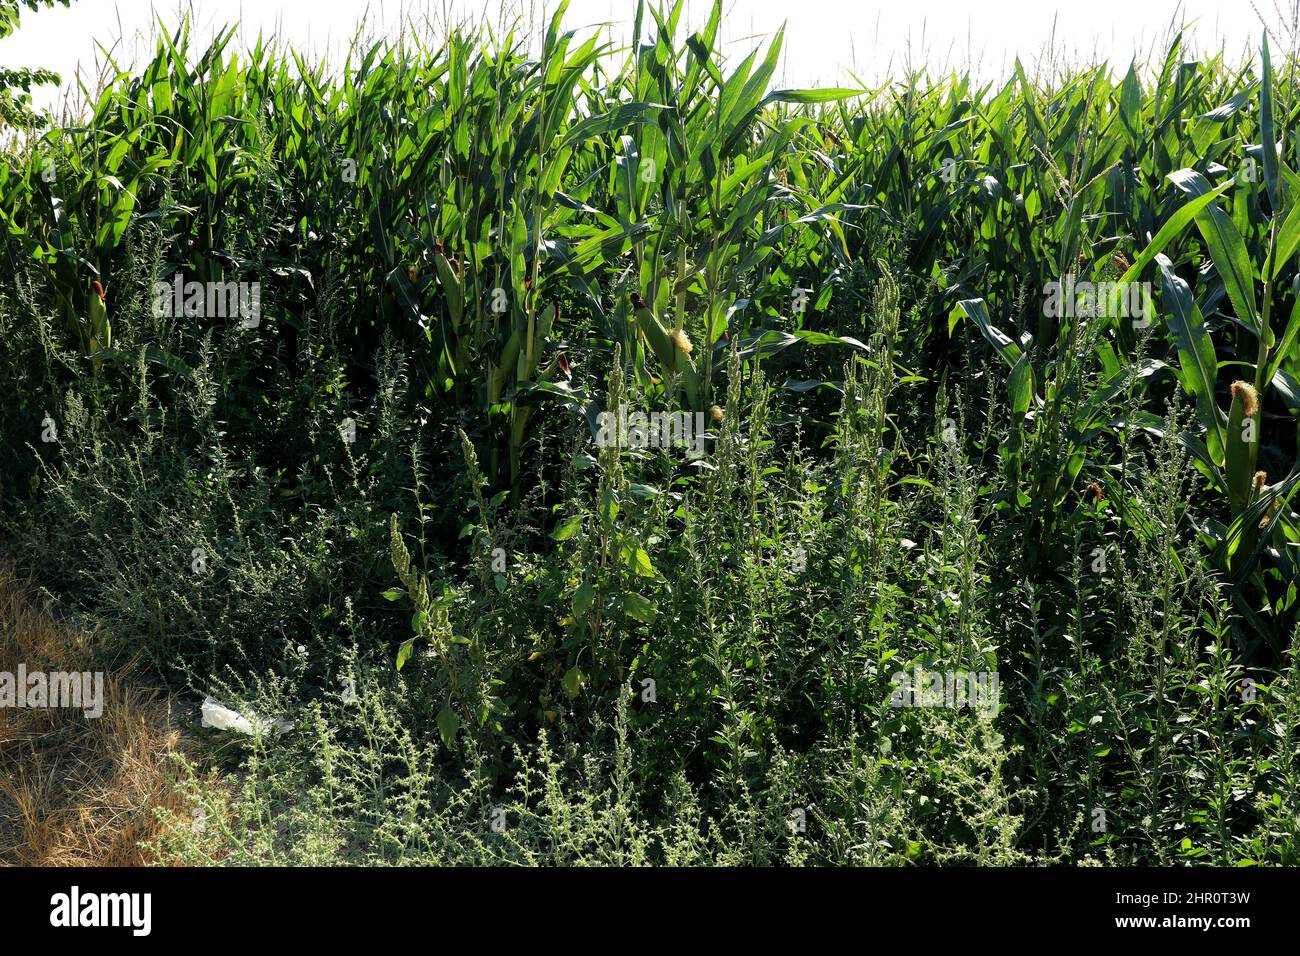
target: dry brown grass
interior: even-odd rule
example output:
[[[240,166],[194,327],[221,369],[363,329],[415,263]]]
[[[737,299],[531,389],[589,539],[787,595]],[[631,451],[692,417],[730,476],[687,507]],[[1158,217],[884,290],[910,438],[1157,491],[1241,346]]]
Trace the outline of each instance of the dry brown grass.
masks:
[[[186,751],[188,745],[170,719],[168,704],[157,692],[129,674],[129,669],[104,674],[103,714],[90,720],[79,710],[0,707],[0,865],[81,866],[134,866],[157,861],[149,847],[156,845],[163,830],[157,810],[168,810],[173,818],[183,818],[186,810],[174,753]],[[15,672],[20,661],[31,671],[93,671],[102,669],[92,658],[92,636],[60,620],[36,599],[34,589],[15,575],[12,567],[0,560],[0,671]]]

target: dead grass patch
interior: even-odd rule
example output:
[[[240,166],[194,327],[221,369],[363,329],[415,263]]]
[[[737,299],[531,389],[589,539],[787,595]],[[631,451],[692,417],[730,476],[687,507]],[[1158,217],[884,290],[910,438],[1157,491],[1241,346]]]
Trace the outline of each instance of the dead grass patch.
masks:
[[[169,702],[156,690],[133,676],[130,667],[103,674],[103,715],[88,719],[81,710],[0,707],[0,865],[59,866],[134,866],[157,862],[155,851],[164,829],[157,812],[163,809],[171,820],[186,817],[186,804],[175,754],[189,753],[191,744],[176,727]],[[31,670],[78,672],[104,670],[95,660],[93,636],[61,619],[7,563],[0,560],[0,670],[15,674],[21,661]]]

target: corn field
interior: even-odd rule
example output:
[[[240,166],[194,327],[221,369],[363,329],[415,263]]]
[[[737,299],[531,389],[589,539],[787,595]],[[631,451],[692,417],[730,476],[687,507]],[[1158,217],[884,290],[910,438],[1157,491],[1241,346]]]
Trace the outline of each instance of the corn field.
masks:
[[[568,23],[562,2],[539,38],[466,26],[353,46],[344,63],[316,63],[270,40],[241,48],[231,28],[200,48],[187,21],[158,32],[152,58],[83,89],[81,114],[47,119],[8,103],[0,161],[0,550],[74,613],[97,624],[110,660],[142,660],[172,694],[291,723],[292,731],[239,734],[195,722],[186,795],[214,824],[161,841],[159,859],[194,863],[915,864],[1295,865],[1300,859],[1300,507],[1300,196],[1296,35],[1264,32],[1252,61],[1191,55],[1178,33],[1156,63],[1013,72],[994,84],[918,70],[881,85],[777,90],[781,32],[741,57],[721,53],[722,2],[691,32],[678,3],[637,3],[630,45]],[[261,781],[236,792],[209,782],[238,769]]]

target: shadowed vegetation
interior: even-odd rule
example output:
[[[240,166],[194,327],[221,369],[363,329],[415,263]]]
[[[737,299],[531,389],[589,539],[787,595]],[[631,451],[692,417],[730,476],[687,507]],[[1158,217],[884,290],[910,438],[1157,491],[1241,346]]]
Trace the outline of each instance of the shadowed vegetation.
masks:
[[[1296,51],[1274,37],[1251,65],[1187,57],[1180,34],[1159,63],[1031,76],[1021,66],[1001,85],[909,74],[879,89],[772,90],[781,35],[737,61],[719,53],[720,6],[691,34],[676,7],[638,6],[630,47],[566,26],[562,6],[530,57],[523,38],[470,31],[361,46],[333,70],[266,43],[237,53],[230,32],[195,50],[184,27],[159,35],[155,57],[89,94],[85,116],[11,141],[0,165],[0,358],[2,542],[19,566],[100,627],[104,660],[144,659],[174,692],[295,725],[246,739],[214,731],[164,845],[163,859],[252,863],[1294,864],[1298,862],[1296,460],[1300,389]],[[997,677],[988,712],[899,688],[925,673]],[[629,431],[621,445],[600,439],[625,409]],[[196,802],[210,811],[202,834],[185,824]]]

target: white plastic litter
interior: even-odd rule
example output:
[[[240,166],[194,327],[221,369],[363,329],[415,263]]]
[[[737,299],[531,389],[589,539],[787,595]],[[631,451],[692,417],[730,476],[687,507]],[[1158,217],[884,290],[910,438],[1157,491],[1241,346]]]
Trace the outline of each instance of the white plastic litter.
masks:
[[[342,699],[343,703],[348,704],[355,703],[358,699],[355,688],[354,681],[350,678],[343,679],[344,688],[342,695]]]
[[[272,730],[280,734],[294,728],[294,722],[281,718],[269,721],[252,714],[249,718],[207,697],[201,708],[202,726],[220,730],[235,731],[249,736],[253,736]]]

